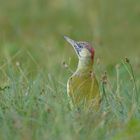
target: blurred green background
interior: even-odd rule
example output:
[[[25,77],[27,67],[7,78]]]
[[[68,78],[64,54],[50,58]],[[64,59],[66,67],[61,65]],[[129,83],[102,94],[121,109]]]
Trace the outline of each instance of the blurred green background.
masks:
[[[62,61],[67,61],[72,58],[71,63],[77,61],[74,52],[71,47],[67,44],[63,38],[63,35],[66,35],[76,40],[88,41],[92,43],[96,49],[96,58],[99,58],[102,63],[106,68],[110,65],[118,63],[122,59],[126,57],[130,58],[133,63],[137,71],[140,67],[140,63],[139,59],[140,51],[140,7],[139,9],[140,1],[138,0],[116,0],[88,0],[84,1],[78,0],[17,0],[9,1],[11,0],[1,1],[0,2],[0,56],[1,66],[5,61],[6,56],[13,57],[17,52],[22,51],[14,58],[21,63],[26,67],[29,66],[29,70],[36,70],[36,64],[41,68],[38,69],[45,69],[49,71],[53,71],[53,69],[61,70],[60,66]]]
[[[0,0],[0,139],[8,140],[11,139],[17,140],[21,139],[26,140],[52,139],[69,140],[73,139],[78,140],[92,139],[113,140],[127,140],[139,140],[140,122],[140,108],[136,101],[140,90],[140,32],[140,0],[52,0]],[[107,94],[107,98],[109,102],[102,100],[102,107],[99,112],[87,113],[79,113],[72,111],[68,108],[68,99],[66,95],[66,83],[71,74],[71,70],[75,71],[78,59],[73,49],[63,38],[64,34],[75,40],[80,41],[89,41],[95,48],[96,53],[95,60],[95,69],[100,87],[102,86],[100,80],[102,75],[106,70],[109,81],[105,87]],[[125,57],[129,58],[131,63],[121,64]],[[134,76],[131,67],[131,64],[134,71]],[[69,68],[65,68],[68,64]]]

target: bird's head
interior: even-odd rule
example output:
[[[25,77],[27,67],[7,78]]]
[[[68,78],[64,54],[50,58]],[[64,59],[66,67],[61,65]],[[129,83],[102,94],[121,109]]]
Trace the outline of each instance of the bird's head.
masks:
[[[94,58],[94,48],[92,48],[92,46],[87,42],[79,41],[75,41],[66,36],[63,37],[67,40],[65,41],[67,41],[71,44],[76,52],[76,53],[78,56],[79,60],[87,60],[93,62]]]

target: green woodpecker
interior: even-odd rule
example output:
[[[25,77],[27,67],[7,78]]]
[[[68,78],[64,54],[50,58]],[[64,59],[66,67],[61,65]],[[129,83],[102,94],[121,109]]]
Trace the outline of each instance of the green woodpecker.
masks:
[[[73,47],[78,57],[79,61],[77,69],[73,74],[68,80],[67,85],[67,93],[70,98],[71,102],[71,106],[74,107],[86,109],[98,109],[100,104],[100,95],[98,83],[94,74],[93,69],[94,55],[95,51],[94,50],[88,42],[83,42],[79,41],[79,42],[73,40],[68,37],[64,36],[64,37]]]

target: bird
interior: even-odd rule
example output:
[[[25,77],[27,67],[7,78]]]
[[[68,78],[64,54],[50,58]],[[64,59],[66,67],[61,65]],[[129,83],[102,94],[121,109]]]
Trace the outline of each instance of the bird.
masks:
[[[64,36],[65,40],[70,44],[71,44],[75,51],[77,55],[79,60],[77,68],[75,72],[70,77],[67,82],[67,94],[70,100],[70,106],[73,110],[73,108],[91,110],[95,110],[99,109],[100,105],[101,98],[100,95],[99,85],[94,72],[93,68],[95,51],[93,47],[92,47],[90,43],[83,41],[76,41],[66,36]]]

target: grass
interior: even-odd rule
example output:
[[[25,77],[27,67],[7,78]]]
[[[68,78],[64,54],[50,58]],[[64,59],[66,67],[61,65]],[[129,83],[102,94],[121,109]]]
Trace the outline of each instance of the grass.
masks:
[[[139,55],[140,51],[139,46],[140,42],[139,37],[140,28],[139,27],[140,22],[139,15],[139,0],[132,0],[116,1],[106,0],[108,1],[98,0],[82,2],[78,0],[59,0],[55,2],[48,0],[23,0],[14,0],[13,2],[9,1],[0,1],[0,89],[0,139],[3,140],[32,140],[44,139],[51,140],[86,140],[130,140],[139,140],[140,136],[140,101],[139,97],[140,87],[140,78],[139,67],[140,69]],[[66,93],[66,81],[75,69],[77,63],[77,59],[73,51],[63,38],[63,35],[67,35],[77,40],[85,40],[95,44],[96,55],[94,68],[100,85],[100,90],[103,98],[100,110],[97,112],[78,112],[75,110],[70,110],[68,104],[68,99]]]

